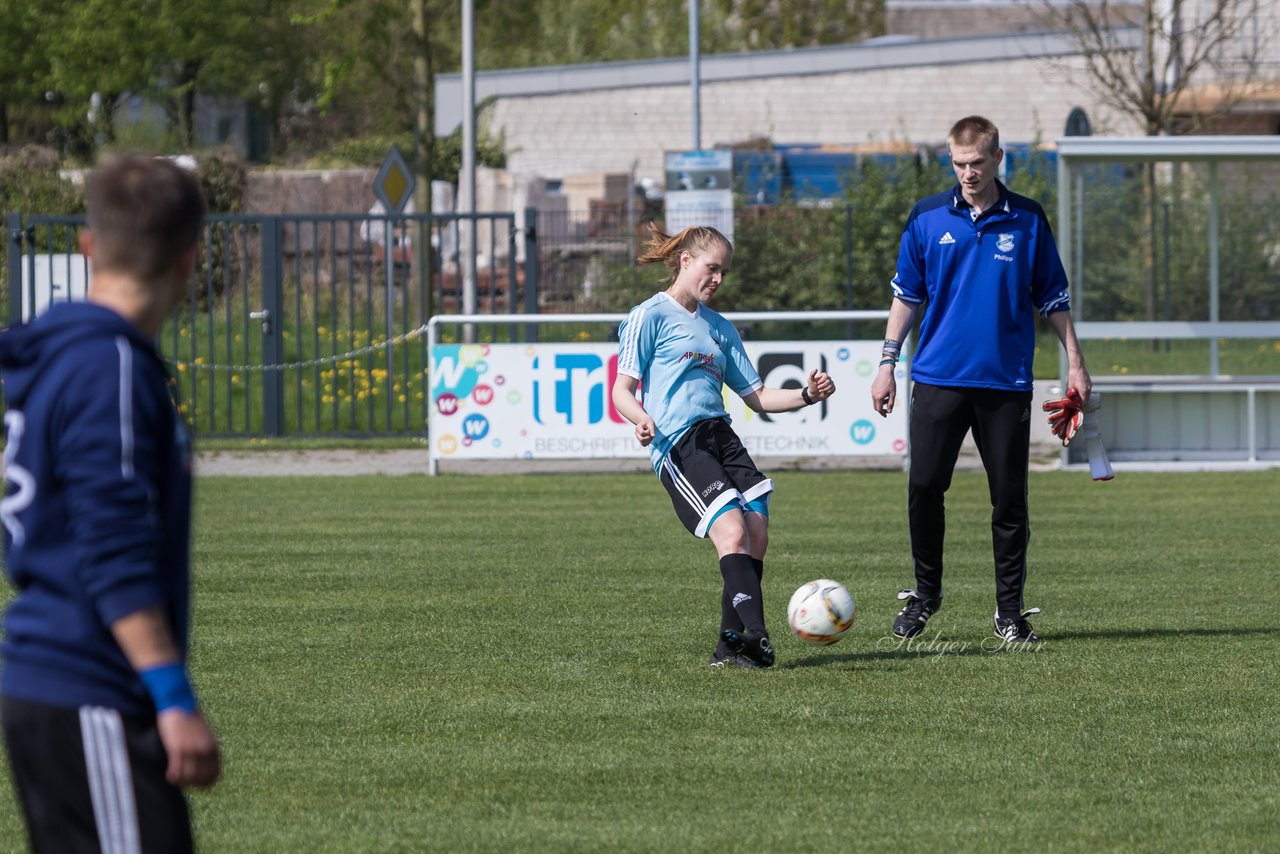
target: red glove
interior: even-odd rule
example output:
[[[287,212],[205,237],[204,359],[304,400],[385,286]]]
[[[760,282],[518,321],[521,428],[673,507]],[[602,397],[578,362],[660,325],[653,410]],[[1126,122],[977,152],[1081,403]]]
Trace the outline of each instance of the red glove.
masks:
[[[1063,399],[1046,401],[1043,405],[1043,410],[1049,413],[1048,423],[1054,435],[1059,438],[1064,446],[1068,446],[1081,426],[1083,419],[1083,402],[1078,391],[1071,387]]]

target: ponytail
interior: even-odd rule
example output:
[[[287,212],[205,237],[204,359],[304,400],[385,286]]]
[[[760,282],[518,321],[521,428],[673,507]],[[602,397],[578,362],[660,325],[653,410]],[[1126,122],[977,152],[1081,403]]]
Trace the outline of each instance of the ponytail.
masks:
[[[679,259],[682,252],[687,251],[694,254],[708,250],[717,245],[732,249],[732,245],[726,237],[715,228],[707,226],[690,226],[674,236],[666,234],[655,223],[651,222],[647,225],[651,235],[637,259],[637,263],[642,264],[661,262],[667,267],[670,273],[668,284],[675,281],[679,271]]]

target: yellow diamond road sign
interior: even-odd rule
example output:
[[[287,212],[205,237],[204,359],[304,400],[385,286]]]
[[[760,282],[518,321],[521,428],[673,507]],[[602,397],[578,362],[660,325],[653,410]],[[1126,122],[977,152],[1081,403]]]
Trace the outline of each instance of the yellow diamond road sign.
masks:
[[[397,146],[393,144],[380,168],[373,185],[375,195],[389,213],[402,213],[412,196],[415,184],[415,177]]]

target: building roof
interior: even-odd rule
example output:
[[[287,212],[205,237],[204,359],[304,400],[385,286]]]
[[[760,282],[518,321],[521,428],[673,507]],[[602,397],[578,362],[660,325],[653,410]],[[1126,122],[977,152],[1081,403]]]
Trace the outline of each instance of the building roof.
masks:
[[[897,36],[848,45],[748,53],[705,55],[700,59],[699,74],[702,84],[745,79],[812,75],[903,67],[936,66],[1077,55],[1081,49],[1071,35],[1051,31],[932,40],[921,40]],[[690,59],[678,58],[476,72],[475,95],[477,104],[489,98],[526,97],[581,91],[683,85],[690,81]],[[448,134],[461,123],[463,112],[461,74],[436,75],[436,133]],[[1115,31],[1119,48],[1138,50],[1141,31],[1136,27],[1118,27]]]
[[[1250,83],[1246,82],[1234,85],[1215,83],[1184,89],[1175,96],[1174,111],[1179,114],[1198,113],[1226,109],[1232,112],[1262,112],[1266,113],[1280,112],[1280,83],[1268,81]]]

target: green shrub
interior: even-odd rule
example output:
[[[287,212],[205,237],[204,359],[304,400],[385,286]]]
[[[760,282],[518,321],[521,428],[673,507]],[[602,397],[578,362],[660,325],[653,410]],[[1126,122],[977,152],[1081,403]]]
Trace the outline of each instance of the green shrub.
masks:
[[[16,212],[27,214],[73,215],[85,212],[83,187],[60,175],[61,164],[58,153],[53,149],[40,146],[25,146],[6,154],[0,152],[0,205],[5,213]]]
[[[239,213],[243,211],[247,182],[247,167],[242,158],[232,149],[224,148],[204,152],[197,157],[197,174],[210,213]]]
[[[60,215],[82,214],[85,209],[83,186],[60,175],[61,164],[56,150],[39,146],[26,146],[6,153],[0,148],[0,210],[6,222],[10,213]],[[9,242],[7,238],[0,241],[0,318],[8,322],[9,288]],[[48,227],[43,227],[34,234],[37,245],[49,245],[52,239]],[[67,229],[61,229],[61,240],[66,241],[68,233]]]

